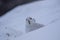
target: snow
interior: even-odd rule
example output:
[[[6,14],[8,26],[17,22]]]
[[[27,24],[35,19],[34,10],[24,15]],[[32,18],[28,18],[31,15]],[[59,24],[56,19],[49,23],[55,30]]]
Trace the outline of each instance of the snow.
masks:
[[[44,28],[39,29],[29,33],[21,37],[16,38],[15,40],[60,40],[60,34],[59,36],[60,32],[59,29],[60,31],[60,24],[56,24],[59,23],[60,23],[60,20],[57,21],[49,25],[44,27]]]
[[[5,27],[3,26],[1,27],[0,28],[0,40],[9,40],[9,39],[18,37],[22,35],[23,33],[20,31],[16,31],[16,30],[9,27]]]
[[[29,3],[30,4],[22,5],[22,6],[18,6],[9,12],[5,15],[3,17],[0,17],[0,40],[7,40],[7,38],[8,38],[8,40],[60,40],[60,31],[59,30],[60,30],[60,0],[43,0],[43,1],[37,1],[37,2]],[[29,33],[25,33],[25,23],[26,23],[25,20],[27,17],[32,17],[32,18],[35,18],[37,23],[40,23],[46,25],[45,27],[43,27],[43,28],[36,30],[32,32],[29,32]],[[10,33],[13,36],[9,37],[9,38],[6,35],[7,32]],[[17,37],[14,37],[15,36],[15,33]],[[7,27],[7,30],[5,29]],[[22,33],[20,34],[20,33]],[[13,34],[14,34],[14,35]],[[22,35],[21,35],[22,34]]]

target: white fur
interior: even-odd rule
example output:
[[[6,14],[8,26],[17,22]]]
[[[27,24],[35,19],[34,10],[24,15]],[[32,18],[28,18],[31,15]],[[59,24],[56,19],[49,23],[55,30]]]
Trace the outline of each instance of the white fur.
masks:
[[[30,32],[39,28],[43,27],[44,25],[37,23],[36,22],[34,18],[29,17],[27,18],[26,19],[26,32]],[[30,25],[29,23],[30,21]]]

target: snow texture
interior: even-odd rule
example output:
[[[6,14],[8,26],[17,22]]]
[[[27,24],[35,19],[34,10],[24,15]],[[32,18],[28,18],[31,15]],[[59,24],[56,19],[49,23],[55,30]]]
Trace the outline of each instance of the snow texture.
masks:
[[[15,38],[21,36],[22,34],[22,32],[21,31],[17,31],[11,28],[2,26],[1,28],[0,26],[0,40],[10,40],[11,38]]]
[[[0,17],[0,40],[60,40],[60,30],[59,32],[60,28],[60,0],[42,0],[44,1],[39,1],[27,4],[20,6],[18,6],[12,10],[2,17]],[[28,17],[30,17],[35,18],[37,23],[41,24],[46,25],[45,27],[38,29],[28,33],[25,33],[25,29],[26,25],[25,19]],[[6,26],[7,28],[8,29],[5,28]],[[17,37],[15,37],[16,34]],[[9,35],[10,37],[8,37]],[[6,35],[6,33],[7,33],[7,34]],[[10,35],[11,35],[12,36],[10,36]]]

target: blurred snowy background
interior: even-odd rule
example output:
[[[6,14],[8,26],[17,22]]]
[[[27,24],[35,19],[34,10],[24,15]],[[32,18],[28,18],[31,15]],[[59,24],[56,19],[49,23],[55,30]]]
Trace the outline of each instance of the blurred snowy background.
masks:
[[[21,6],[17,6],[17,7],[10,11],[5,15],[2,17],[0,17],[0,40],[60,40],[60,0],[45,0],[43,1],[39,1],[27,4]],[[37,23],[40,23],[46,25],[46,26],[40,29],[27,33],[25,33],[25,22],[26,24],[25,19],[28,17],[32,17],[36,19]]]

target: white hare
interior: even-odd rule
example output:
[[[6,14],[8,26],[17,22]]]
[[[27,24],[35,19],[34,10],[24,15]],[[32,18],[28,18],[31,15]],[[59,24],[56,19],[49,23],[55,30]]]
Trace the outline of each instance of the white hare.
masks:
[[[35,19],[30,17],[29,17],[27,18],[26,19],[26,32],[30,32],[39,28],[43,27],[45,25],[37,23],[36,23]]]

